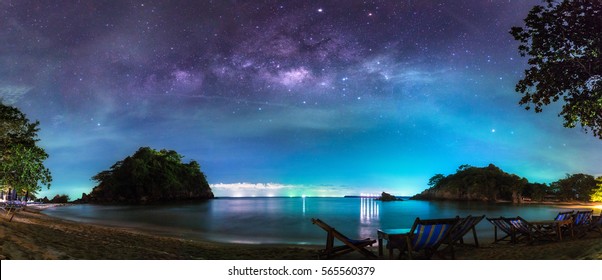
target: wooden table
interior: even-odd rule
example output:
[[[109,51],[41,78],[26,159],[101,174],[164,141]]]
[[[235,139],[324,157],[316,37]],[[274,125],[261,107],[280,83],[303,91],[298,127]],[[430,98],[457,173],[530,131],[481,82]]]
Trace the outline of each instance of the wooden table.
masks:
[[[560,241],[563,239],[562,235],[562,231],[563,227],[568,227],[572,238],[573,236],[574,238],[573,225],[572,219],[567,219],[569,220],[564,220],[560,221],[556,220],[547,220],[535,221],[529,222],[533,225],[537,227],[541,230],[546,229],[551,230],[554,234],[556,238],[556,240]]]
[[[401,228],[397,229],[379,229],[377,230],[378,242],[378,250],[379,256],[383,256],[383,240],[385,240],[389,241],[393,239],[401,239],[405,238],[410,231],[412,229],[408,228]],[[390,247],[388,248],[389,254],[389,258],[392,258],[393,254],[393,249],[394,248]]]

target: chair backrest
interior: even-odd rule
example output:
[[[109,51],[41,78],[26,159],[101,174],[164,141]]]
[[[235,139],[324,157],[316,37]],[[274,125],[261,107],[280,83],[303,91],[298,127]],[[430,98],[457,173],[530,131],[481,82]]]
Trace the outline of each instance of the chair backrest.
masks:
[[[415,251],[426,248],[431,248],[436,249],[442,242],[448,238],[449,234],[459,220],[458,218],[448,219],[438,219],[422,220],[417,217],[410,232],[410,240],[412,243],[412,247]]]
[[[531,231],[529,227],[529,223],[525,220],[519,216],[515,218],[507,218],[505,219],[508,223],[512,225],[513,229],[521,233],[530,233]]]
[[[511,234],[513,230],[512,231],[512,226],[504,217],[501,217],[497,218],[485,218],[496,227],[508,234]]]
[[[565,212],[559,212],[555,218],[554,220],[559,221],[563,221],[571,219],[574,213],[574,211],[567,211]]]
[[[457,225],[450,234],[451,235],[450,237],[451,241],[455,241],[460,239],[482,220],[485,216],[486,215],[478,216],[472,216],[470,215],[465,218],[461,218],[457,217],[459,220]]]
[[[334,227],[332,227],[319,219],[313,218],[312,219],[312,223],[316,224],[317,225],[326,231],[333,234],[336,237],[341,239],[352,240],[341,233],[337,231]]]
[[[591,221],[591,218],[593,214],[593,210],[589,210],[587,211],[577,211],[576,215],[575,213],[574,222],[573,220],[574,225],[579,226],[587,224]]]

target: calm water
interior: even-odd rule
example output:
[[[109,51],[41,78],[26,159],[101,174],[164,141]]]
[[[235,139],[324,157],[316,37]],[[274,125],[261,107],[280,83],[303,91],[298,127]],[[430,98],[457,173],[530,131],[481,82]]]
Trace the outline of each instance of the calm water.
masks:
[[[485,214],[490,217],[508,216],[520,216],[528,220],[553,219],[558,212],[565,209],[550,206],[536,205],[515,206],[508,204],[501,204],[415,201],[383,202],[365,198],[221,198],[200,203],[156,206],[114,206],[80,205],[51,208],[44,211],[48,215],[76,221],[140,229],[166,235],[195,239],[244,243],[315,244],[323,244],[326,236],[324,231],[311,223],[311,218],[320,218],[349,237],[369,237],[376,238],[376,229],[381,228],[410,228],[417,216],[423,219]],[[477,227],[479,239],[490,239],[493,235],[493,226],[484,219]]]

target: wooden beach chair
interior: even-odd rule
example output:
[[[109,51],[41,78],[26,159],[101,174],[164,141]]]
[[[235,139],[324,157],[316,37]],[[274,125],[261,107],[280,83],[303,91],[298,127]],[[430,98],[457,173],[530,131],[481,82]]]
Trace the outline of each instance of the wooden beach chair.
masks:
[[[554,220],[559,221],[563,221],[567,220],[572,219],[573,214],[574,216],[574,211],[566,211],[564,212],[559,212],[555,218]]]
[[[567,224],[562,225],[561,230],[563,233],[563,235],[571,234],[569,235],[573,236],[574,235],[572,221],[568,221],[573,219],[573,214],[574,216],[575,211],[571,210],[572,211],[567,211],[559,212],[555,218],[553,219],[556,221],[567,221]],[[547,226],[543,228],[547,229],[545,230],[553,230],[552,226]]]
[[[592,222],[589,228],[589,231],[594,231],[600,233],[602,236],[602,214],[599,216],[592,216]]]
[[[328,259],[335,258],[341,255],[356,251],[368,258],[375,259],[378,257],[373,253],[365,248],[368,246],[372,246],[377,240],[368,238],[359,240],[355,239],[350,239],[329,225],[319,219],[312,218],[312,223],[315,224],[327,232],[326,249],[320,250],[319,257]],[[339,246],[334,246],[335,238],[344,244]]]
[[[547,230],[543,227],[538,227],[530,223],[524,219],[519,216],[515,218],[507,218],[505,219],[508,223],[512,225],[512,229],[515,234],[515,243],[521,240],[520,236],[524,236],[529,244],[539,241],[555,241],[557,234],[550,230]]]
[[[593,210],[587,210],[585,211],[577,211],[573,217],[573,230],[575,233],[577,237],[582,237],[586,235],[591,225],[592,221]]]
[[[508,242],[513,243],[517,242],[515,241],[516,235],[511,224],[507,222],[506,218],[502,217],[497,218],[486,218],[494,227],[494,243],[505,241]],[[499,238],[498,236],[498,229],[500,232]]]
[[[394,240],[390,240],[388,246],[399,249],[400,253],[399,258],[403,253],[407,253],[408,259],[412,259],[415,253],[422,253],[426,259],[430,259],[436,254],[443,259],[445,251],[438,251],[439,248],[443,242],[450,243],[449,240],[450,234],[454,228],[458,224],[459,218],[447,219],[436,219],[422,220],[417,217],[409,233],[400,239]],[[454,259],[453,247],[450,247],[451,254],[451,258]]]
[[[470,215],[465,218],[461,218],[457,217],[459,220],[457,225],[450,234],[450,245],[457,244],[464,244],[464,236],[471,230],[473,235],[474,241],[474,246],[479,247],[477,235],[475,227],[481,220],[485,218],[485,215],[479,216],[472,216]]]

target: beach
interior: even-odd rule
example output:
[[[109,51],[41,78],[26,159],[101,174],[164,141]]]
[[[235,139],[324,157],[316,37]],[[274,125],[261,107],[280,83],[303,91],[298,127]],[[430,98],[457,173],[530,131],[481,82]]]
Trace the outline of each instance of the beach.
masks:
[[[317,260],[317,252],[321,246],[295,245],[230,244],[206,241],[190,240],[156,235],[131,229],[103,226],[69,221],[47,216],[41,212],[28,209],[17,213],[11,223],[4,213],[0,225],[0,260],[36,260],[40,259],[59,260],[77,259],[82,260],[106,260],[117,259],[140,260],[154,259],[219,260]],[[468,246],[456,248],[456,258],[462,260],[571,260],[602,259],[602,235],[591,231],[586,237],[566,240],[558,242],[529,245],[523,244],[512,245],[506,244],[491,244],[491,240],[482,240],[479,248]],[[361,254],[347,254],[343,259],[363,259]],[[370,249],[376,253],[377,249],[376,244]]]

